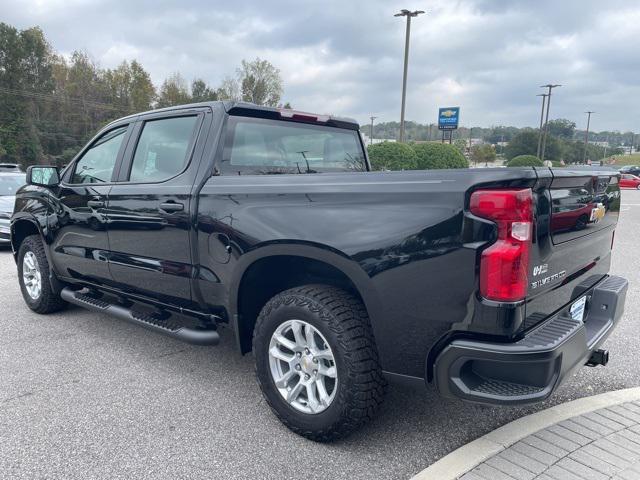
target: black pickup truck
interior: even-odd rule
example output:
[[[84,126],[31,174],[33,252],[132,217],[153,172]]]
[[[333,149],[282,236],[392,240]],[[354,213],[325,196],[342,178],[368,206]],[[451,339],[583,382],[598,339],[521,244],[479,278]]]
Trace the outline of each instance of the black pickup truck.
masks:
[[[27,172],[27,184],[18,193],[11,223],[11,239],[24,301],[36,313],[50,313],[70,303],[103,312],[196,345],[215,345],[226,326],[242,354],[253,351],[258,382],[272,410],[293,432],[324,442],[345,435],[373,416],[383,397],[386,379],[434,385],[442,395],[488,404],[519,404],[545,400],[572,371],[583,365],[606,364],[609,354],[600,347],[622,315],[628,281],[608,274],[621,198],[617,172],[542,168],[372,172],[355,121],[231,102],[213,102],[157,110],[120,119],[103,128],[64,170],[36,165]]]

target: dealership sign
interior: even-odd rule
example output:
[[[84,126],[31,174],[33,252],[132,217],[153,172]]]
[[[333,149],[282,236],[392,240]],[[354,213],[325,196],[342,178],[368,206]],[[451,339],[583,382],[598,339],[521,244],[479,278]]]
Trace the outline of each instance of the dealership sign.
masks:
[[[441,130],[453,130],[458,128],[459,119],[460,107],[448,107],[446,108],[440,108],[438,118],[438,128]]]

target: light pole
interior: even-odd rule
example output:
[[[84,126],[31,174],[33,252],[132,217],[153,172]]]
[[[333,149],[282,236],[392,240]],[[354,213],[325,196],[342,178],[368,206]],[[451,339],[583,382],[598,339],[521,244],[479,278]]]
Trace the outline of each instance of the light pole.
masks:
[[[583,158],[583,164],[586,164],[586,159],[588,143],[588,139],[590,123],[590,118],[592,113],[596,113],[593,111],[584,112],[588,114],[587,125],[585,135],[584,147]]]
[[[546,143],[548,135],[548,123],[552,89],[558,87],[563,86],[559,84],[547,84],[540,87],[543,88],[548,88],[547,100],[544,135],[542,145],[540,160],[544,161],[545,152],[546,148]]]
[[[370,143],[372,146],[373,142],[373,132],[374,120],[378,117],[372,116],[370,116],[371,121],[370,128]]]
[[[542,144],[543,130],[543,124],[545,108],[547,94],[543,93],[544,94],[539,94],[535,96],[541,96],[542,98],[542,106],[540,119],[538,143],[536,156],[540,159],[541,148]]]
[[[408,62],[409,48],[410,32],[411,18],[419,15],[425,13],[424,11],[410,11],[406,9],[402,9],[400,12],[394,15],[396,17],[400,17],[404,16],[407,18],[406,23],[406,37],[405,41],[404,64],[403,82],[402,93],[401,109],[400,132],[399,142],[404,142],[404,124],[405,110],[406,90],[407,80]]]

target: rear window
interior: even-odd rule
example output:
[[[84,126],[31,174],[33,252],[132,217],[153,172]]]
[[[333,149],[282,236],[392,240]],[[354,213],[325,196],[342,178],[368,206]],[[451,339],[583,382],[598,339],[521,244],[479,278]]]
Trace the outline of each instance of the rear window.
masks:
[[[291,122],[239,117],[229,117],[228,134],[221,165],[222,174],[287,174],[314,173],[336,171],[366,171],[364,155],[358,132],[350,130],[318,125],[311,125]]]

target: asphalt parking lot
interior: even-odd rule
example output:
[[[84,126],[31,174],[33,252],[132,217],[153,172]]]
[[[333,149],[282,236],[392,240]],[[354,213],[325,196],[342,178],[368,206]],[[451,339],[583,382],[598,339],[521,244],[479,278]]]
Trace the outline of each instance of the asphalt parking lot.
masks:
[[[225,335],[219,347],[193,347],[114,319],[75,308],[51,316],[38,316],[27,309],[19,292],[15,266],[9,250],[0,251],[0,472],[0,478],[157,478],[406,479],[456,448],[522,415],[568,400],[625,387],[640,386],[638,314],[640,310],[640,257],[637,246],[640,235],[640,191],[624,191],[621,218],[616,234],[612,272],[631,280],[624,320],[605,345],[612,352],[609,367],[584,368],[544,404],[527,408],[487,408],[442,399],[431,389],[419,391],[390,387],[384,406],[376,420],[344,441],[326,445],[316,444],[290,433],[269,411],[254,380],[252,356],[241,357],[233,348],[231,335]]]

